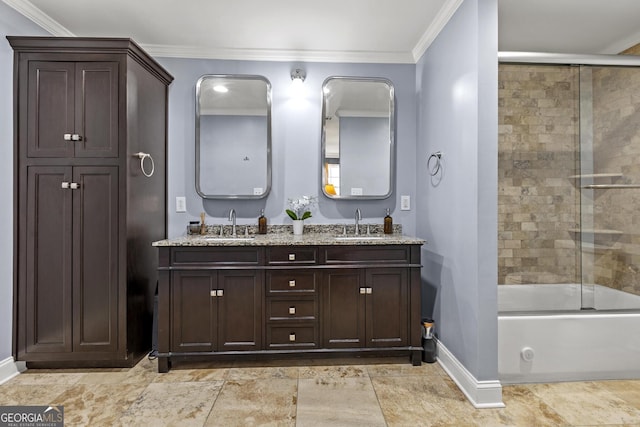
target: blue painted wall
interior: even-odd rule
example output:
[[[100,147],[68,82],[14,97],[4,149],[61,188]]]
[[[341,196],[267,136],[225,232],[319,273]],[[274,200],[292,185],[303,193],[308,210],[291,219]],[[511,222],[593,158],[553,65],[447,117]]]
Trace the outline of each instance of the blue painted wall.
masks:
[[[417,235],[429,241],[423,248],[423,311],[434,316],[439,339],[477,380],[497,380],[497,5],[495,0],[465,0],[441,33],[417,64],[418,123],[417,150],[418,167],[417,172]],[[441,172],[435,177],[430,177],[427,165],[427,157],[437,151],[443,152]]]
[[[364,223],[382,223],[386,208],[390,208],[395,221],[402,224],[408,234],[415,234],[415,210],[400,212],[400,195],[415,196],[415,160],[416,120],[415,66],[410,64],[374,64],[302,63],[156,58],[175,78],[169,90],[169,186],[168,191],[169,237],[182,235],[189,220],[198,219],[200,212],[206,211],[209,223],[226,224],[230,208],[236,209],[239,224],[257,224],[257,217],[263,208],[270,224],[289,224],[290,220],[286,215],[287,199],[305,195],[319,196],[319,204],[308,223],[353,223],[356,207],[361,209]],[[194,161],[195,139],[194,123],[196,82],[203,74],[257,74],[265,76],[272,84],[272,160],[273,170],[272,189],[267,198],[258,200],[202,200],[195,191]],[[322,196],[320,188],[321,101],[321,85],[328,76],[351,76],[383,77],[393,81],[396,97],[397,131],[396,135],[397,175],[396,191],[389,199],[377,201],[335,201]],[[290,74],[293,68],[303,68],[307,74],[302,94],[295,94],[292,90]],[[187,213],[175,213],[175,196],[185,196],[187,200]]]

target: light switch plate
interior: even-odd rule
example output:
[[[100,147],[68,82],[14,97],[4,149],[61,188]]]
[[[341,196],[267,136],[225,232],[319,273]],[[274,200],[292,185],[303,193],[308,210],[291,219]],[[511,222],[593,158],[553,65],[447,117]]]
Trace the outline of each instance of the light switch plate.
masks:
[[[183,196],[177,196],[176,199],[176,212],[181,213],[186,212],[186,198]]]
[[[410,204],[410,196],[408,195],[402,195],[401,198],[401,207],[400,205],[401,210],[409,210],[411,209]]]

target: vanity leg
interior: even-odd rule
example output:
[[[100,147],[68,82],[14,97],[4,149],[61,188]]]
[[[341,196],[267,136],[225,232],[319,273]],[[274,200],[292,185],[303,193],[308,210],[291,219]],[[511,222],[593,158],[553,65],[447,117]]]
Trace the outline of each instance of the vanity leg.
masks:
[[[411,361],[413,366],[421,366],[422,358],[422,351],[418,350],[412,350],[411,357]]]
[[[169,371],[170,367],[170,362],[168,357],[158,357],[158,372],[161,373],[166,373]]]

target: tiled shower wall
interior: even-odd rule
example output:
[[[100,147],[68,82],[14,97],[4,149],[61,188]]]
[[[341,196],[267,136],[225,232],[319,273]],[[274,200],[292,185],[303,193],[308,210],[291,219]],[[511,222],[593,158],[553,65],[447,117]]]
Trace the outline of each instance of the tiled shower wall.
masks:
[[[620,174],[613,178],[595,179],[594,184],[640,184],[640,68],[594,67],[592,71],[593,113],[593,171],[597,174]],[[583,268],[586,283],[594,283],[622,290],[640,295],[640,188],[611,188],[595,190],[589,196],[593,203],[594,245],[591,256],[586,249]]]
[[[581,283],[581,262],[584,283],[594,283],[640,295],[640,188],[583,190],[583,206],[580,208],[579,151],[580,114],[579,85],[579,67],[565,66],[500,64],[499,72],[499,284]],[[593,162],[586,168],[597,177],[588,183],[601,184],[640,184],[640,68],[592,67],[590,79],[583,76],[583,88],[593,98],[593,105],[583,110],[583,123],[587,123],[586,138],[592,138]],[[578,232],[581,212],[585,232],[581,258]],[[591,154],[584,154],[583,161],[590,159]]]
[[[580,234],[575,232],[579,225],[579,193],[574,176],[579,165],[578,144],[578,106],[578,68],[565,66],[539,66],[499,64],[499,147],[498,246],[499,284],[512,284],[579,283],[579,253],[576,242]]]

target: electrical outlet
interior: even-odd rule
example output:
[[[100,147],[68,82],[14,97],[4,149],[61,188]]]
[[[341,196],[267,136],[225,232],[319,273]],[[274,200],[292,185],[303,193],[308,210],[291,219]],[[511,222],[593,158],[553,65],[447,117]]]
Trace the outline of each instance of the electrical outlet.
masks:
[[[410,196],[408,195],[405,195],[401,196],[401,210],[409,210],[411,209],[410,204]]]
[[[177,197],[176,198],[176,212],[181,213],[186,212],[186,198],[183,196],[179,196]]]

